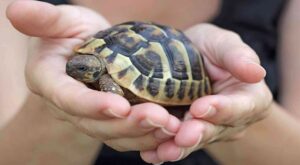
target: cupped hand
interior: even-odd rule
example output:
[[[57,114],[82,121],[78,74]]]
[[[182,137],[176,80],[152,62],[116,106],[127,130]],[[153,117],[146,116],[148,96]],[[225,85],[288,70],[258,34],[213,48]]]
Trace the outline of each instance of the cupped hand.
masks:
[[[26,1],[17,1],[11,4],[7,9],[7,17],[15,28],[21,32],[29,36],[36,37],[37,41],[29,53],[26,71],[26,78],[28,86],[32,92],[41,96],[46,103],[48,109],[52,110],[57,118],[68,121],[85,133],[102,141],[113,148],[120,151],[137,150],[139,151],[153,149],[160,143],[174,136],[178,128],[180,123],[178,119],[172,116],[162,107],[154,104],[148,103],[137,105],[131,107],[127,100],[120,96],[114,94],[96,91],[88,88],[83,84],[66,75],[65,70],[65,66],[68,58],[72,53],[73,48],[100,30],[110,27],[109,23],[102,17],[98,14],[86,8],[68,5],[54,6],[47,3],[36,1],[28,0]]]
[[[183,159],[192,152],[201,148],[210,143],[217,141],[225,141],[235,139],[242,136],[244,131],[249,125],[262,119],[268,114],[269,107],[272,100],[272,96],[263,79],[264,79],[266,72],[260,65],[259,59],[257,55],[250,47],[245,44],[237,34],[217,27],[209,24],[201,24],[193,27],[186,31],[187,35],[196,46],[204,57],[205,65],[207,69],[208,73],[212,80],[214,94],[197,99],[191,106],[183,121],[179,130],[174,139],[163,143],[155,150],[151,150],[140,153],[144,160],[151,163],[158,163],[168,161],[175,161]]]

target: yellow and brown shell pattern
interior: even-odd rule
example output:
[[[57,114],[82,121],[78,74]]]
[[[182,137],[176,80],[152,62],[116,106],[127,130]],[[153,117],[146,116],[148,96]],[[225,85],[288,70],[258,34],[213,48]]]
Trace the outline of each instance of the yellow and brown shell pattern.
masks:
[[[181,32],[173,28],[157,24],[140,22],[129,22],[117,25],[107,30],[98,32],[95,36],[82,45],[76,52],[80,54],[91,54],[103,59],[106,63],[107,70],[116,83],[129,90],[138,97],[164,105],[188,105],[197,98],[211,93],[211,87],[210,82],[205,70],[202,57],[192,44],[190,40]]]

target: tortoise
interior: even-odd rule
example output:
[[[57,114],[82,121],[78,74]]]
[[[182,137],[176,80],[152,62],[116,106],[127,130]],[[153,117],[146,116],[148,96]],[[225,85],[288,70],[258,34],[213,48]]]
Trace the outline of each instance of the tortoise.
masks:
[[[106,30],[97,33],[81,45],[74,51],[74,55],[68,60],[66,67],[66,73],[72,77],[86,84],[92,85],[95,89],[102,91],[115,93],[125,97],[129,102],[133,104],[145,102],[153,102],[165,106],[179,106],[190,105],[195,99],[212,93],[210,81],[204,65],[203,58],[195,47],[187,37],[180,31],[174,28],[154,23],[133,21],[116,25]]]

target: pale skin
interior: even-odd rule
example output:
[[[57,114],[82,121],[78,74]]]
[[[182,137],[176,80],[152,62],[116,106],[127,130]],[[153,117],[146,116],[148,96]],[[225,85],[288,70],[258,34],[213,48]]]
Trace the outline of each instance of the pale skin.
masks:
[[[266,72],[258,65],[259,61],[256,54],[233,33],[205,24],[192,27],[186,33],[196,45],[206,56],[208,70],[214,81],[214,87],[218,94],[200,99],[193,103],[186,121],[180,122],[160,106],[153,104],[142,104],[130,107],[127,101],[116,95],[92,91],[65,75],[63,70],[65,62],[65,56],[69,54],[73,46],[81,42],[86,37],[101,29],[109,27],[107,21],[100,16],[86,9],[75,7],[55,7],[37,2],[28,1],[15,3],[7,10],[8,17],[15,27],[24,34],[44,38],[51,37],[51,40],[42,39],[40,45],[34,48],[28,63],[26,73],[27,82],[31,90],[37,94],[43,96],[49,108],[56,113],[57,117],[70,122],[87,134],[97,138],[114,148],[121,151],[132,150],[141,151],[142,158],[147,162],[156,163],[181,159],[194,150],[200,148],[203,144],[216,139],[228,139],[236,132],[246,127],[248,122],[254,122],[264,117],[270,108],[271,96],[268,89],[262,80]],[[217,132],[223,129],[224,124],[234,126],[232,130],[228,129],[222,135]],[[91,21],[82,20],[77,17],[78,12],[89,17]],[[139,122],[145,118],[149,126],[142,128]],[[47,15],[36,11],[48,9]],[[199,130],[194,134],[188,134],[192,130]],[[146,145],[136,145],[146,140]],[[212,109],[207,107],[213,107],[217,110],[213,113]],[[207,32],[217,36],[209,36]],[[242,54],[242,58],[235,57]],[[232,62],[232,58],[238,59]],[[125,127],[113,127],[117,125]],[[207,113],[208,108],[212,111]],[[269,122],[274,120],[263,120]],[[58,77],[62,81],[57,81]],[[170,150],[174,152],[164,152]],[[91,151],[89,155],[94,155]],[[277,115],[275,119],[279,120]],[[37,21],[42,20],[46,22]]]

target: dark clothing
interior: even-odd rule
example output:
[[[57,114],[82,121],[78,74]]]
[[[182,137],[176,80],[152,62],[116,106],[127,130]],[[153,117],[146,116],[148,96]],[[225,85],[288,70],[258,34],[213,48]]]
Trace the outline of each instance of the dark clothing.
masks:
[[[277,25],[280,14],[286,0],[223,0],[222,7],[220,13],[212,23],[224,28],[234,31],[239,34],[246,43],[256,51],[260,58],[263,66],[267,71],[266,81],[275,96],[277,95],[279,84],[276,58],[277,34]],[[138,152],[129,152],[121,153],[113,150],[106,146],[104,147],[95,163],[97,165],[141,165],[146,164],[140,158]],[[164,163],[167,165],[218,165],[203,149],[199,151],[195,152],[182,161],[171,163]],[[54,4],[66,4],[67,0],[45,0]]]
[[[47,2],[55,5],[66,4],[70,4],[69,1],[70,0],[38,0],[40,1]]]
[[[106,146],[105,145],[96,161],[96,165],[148,165],[148,163],[145,163],[140,157],[138,153],[139,152],[118,152],[113,150]],[[164,165],[217,165],[217,163],[204,151],[202,150],[198,150],[200,151],[195,152],[189,156],[185,159],[181,161],[169,163],[164,163]]]

